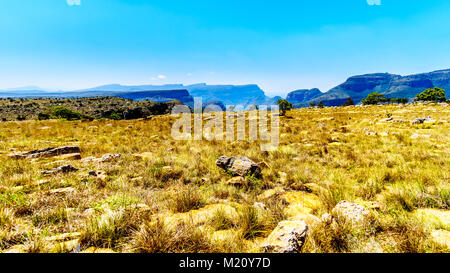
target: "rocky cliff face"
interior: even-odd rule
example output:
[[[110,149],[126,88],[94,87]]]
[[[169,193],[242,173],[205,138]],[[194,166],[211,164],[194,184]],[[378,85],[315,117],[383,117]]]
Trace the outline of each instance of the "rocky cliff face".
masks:
[[[359,103],[372,92],[376,92],[384,94],[388,97],[405,98],[412,99],[418,94],[428,88],[439,87],[445,89],[450,96],[450,69],[414,75],[404,76],[386,73],[367,74],[351,77],[344,83],[330,90],[324,94],[308,101],[316,103],[322,101],[325,105],[334,106],[343,104],[348,97],[352,97],[355,103]]]
[[[323,94],[319,89],[315,88],[313,89],[302,89],[290,92],[287,96],[286,100],[287,100],[293,104],[303,103],[313,99]]]

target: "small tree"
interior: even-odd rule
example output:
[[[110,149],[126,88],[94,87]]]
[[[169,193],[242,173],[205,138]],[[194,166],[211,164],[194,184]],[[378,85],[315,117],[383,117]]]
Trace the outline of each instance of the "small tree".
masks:
[[[323,101],[320,101],[317,105],[318,107],[323,108],[326,106],[324,104]]]
[[[445,90],[441,88],[436,87],[434,88],[430,88],[419,94],[417,96],[415,99],[417,101],[425,101],[442,102],[446,101],[446,99]]]
[[[310,105],[309,103],[310,107],[315,107],[316,105],[316,103],[310,103]]]
[[[365,105],[376,105],[376,104],[388,101],[389,100],[385,98],[383,94],[380,94],[376,92],[369,94],[366,99],[363,99],[362,102]]]
[[[293,106],[291,103],[284,99],[281,99],[277,101],[277,105],[278,105],[282,113],[280,114],[283,116],[285,115],[287,111],[292,110]]]
[[[344,106],[348,106],[355,105],[355,104],[352,98],[350,97],[345,101]]]

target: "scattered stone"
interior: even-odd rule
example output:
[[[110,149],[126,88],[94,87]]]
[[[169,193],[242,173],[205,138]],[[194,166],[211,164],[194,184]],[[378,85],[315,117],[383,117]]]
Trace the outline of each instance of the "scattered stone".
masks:
[[[64,173],[75,172],[79,170],[71,165],[64,165],[66,166],[61,166],[48,171],[43,171],[42,174],[45,175],[53,175],[61,173]]]
[[[300,253],[306,239],[308,228],[307,224],[303,221],[281,221],[275,229],[264,242],[262,247],[264,252],[279,253]]]
[[[118,160],[121,156],[121,154],[105,154],[107,155],[103,155],[99,160],[100,163],[103,163],[110,162]]]
[[[351,203],[344,200],[344,201],[339,202],[333,210],[333,214],[336,214],[342,216],[354,224],[363,224],[369,215],[369,210],[364,207],[360,205],[355,203]]]
[[[239,187],[246,187],[248,186],[248,182],[247,181],[244,177],[238,176],[239,177],[234,177],[227,181],[227,184]]]
[[[256,177],[261,177],[261,170],[260,166],[248,158],[246,157],[232,157],[222,156],[216,161],[216,165],[220,167],[225,170],[233,172],[233,173],[243,177],[250,175],[254,175]]]
[[[40,150],[35,150],[26,152],[18,153],[12,153],[8,155],[10,158],[19,159],[29,159],[45,157],[54,157],[63,155],[68,154],[81,153],[80,147],[76,146],[63,146],[65,147],[53,148],[48,148]]]
[[[423,124],[425,121],[432,120],[431,117],[421,117],[423,118],[418,118],[413,120],[412,123],[413,124]]]
[[[393,120],[393,118],[391,117],[390,118],[386,118],[379,121],[381,122],[389,122]]]
[[[103,182],[104,182],[108,179],[107,178],[106,172],[102,171],[90,171],[89,174],[89,176],[93,176],[97,178],[99,180]]]
[[[419,138],[431,138],[431,135],[427,134],[423,135],[418,134],[414,134],[410,137],[414,139]]]
[[[113,124],[108,124],[104,127],[113,127]]]
[[[318,123],[318,127],[322,128],[327,126],[325,125],[327,124],[322,123]]]
[[[103,163],[112,162],[118,160],[121,156],[121,154],[106,154],[99,158],[91,157],[87,157],[81,160],[82,163],[89,163],[93,162],[96,163]]]
[[[65,194],[72,193],[76,191],[75,188],[71,187],[65,187],[67,188],[62,188],[50,190],[46,193],[53,194]]]
[[[392,120],[391,122],[396,123],[406,123],[409,121],[402,119],[394,119],[396,120]]]
[[[379,134],[377,132],[373,131],[366,131],[366,135],[369,136],[376,136]]]

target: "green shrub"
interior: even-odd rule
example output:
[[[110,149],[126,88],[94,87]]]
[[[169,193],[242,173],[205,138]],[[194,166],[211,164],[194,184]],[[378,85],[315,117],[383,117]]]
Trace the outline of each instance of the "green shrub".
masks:
[[[447,100],[446,98],[445,91],[446,90],[436,87],[434,88],[430,88],[419,94],[417,96],[415,99],[417,101],[426,101],[439,102],[443,102]]]
[[[92,118],[88,116],[74,111],[68,108],[61,106],[56,106],[51,109],[50,116],[53,118],[63,119],[70,120],[91,119],[89,120],[93,119]]]

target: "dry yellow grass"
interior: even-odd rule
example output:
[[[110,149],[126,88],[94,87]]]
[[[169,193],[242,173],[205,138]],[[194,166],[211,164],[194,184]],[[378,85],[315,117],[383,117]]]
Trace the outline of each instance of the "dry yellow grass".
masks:
[[[330,213],[335,205],[342,200],[359,203],[371,209],[371,217],[365,228],[355,228],[340,219],[332,228],[319,221],[310,229],[303,252],[448,252],[448,246],[434,241],[431,235],[434,230],[449,230],[448,225],[427,224],[427,219],[416,217],[418,209],[432,209],[448,212],[450,204],[450,107],[446,104],[427,105],[350,107],[293,110],[280,119],[280,146],[274,152],[262,152],[258,141],[176,141],[171,138],[170,130],[175,119],[169,116],[158,116],[151,120],[74,122],[58,121],[0,122],[0,251],[47,252],[63,252],[110,248],[118,252],[259,252],[261,243],[280,222],[288,217],[283,211],[292,211],[282,197],[282,192],[308,191],[319,198],[312,209],[308,207],[309,217]],[[78,144],[81,148],[83,159],[90,156],[99,157],[105,154],[123,154],[117,162],[101,163],[76,161],[56,162],[57,158],[29,160],[16,160],[6,157],[9,152]],[[220,155],[246,156],[262,165],[263,179],[251,179],[249,188],[237,188],[226,183],[231,177],[214,164]],[[69,163],[78,168],[78,172],[43,178],[40,172]],[[410,124],[413,119],[430,115],[436,122],[417,125]],[[96,170],[106,172],[104,179],[89,176],[87,172]],[[403,119],[408,122],[386,122],[381,120],[391,115],[395,119]],[[254,202],[264,203],[268,210],[254,208]],[[215,210],[215,204],[225,204],[229,210]],[[197,210],[204,212],[206,207],[207,216],[196,217]],[[378,132],[367,136],[366,131]],[[175,221],[165,221],[165,219],[182,219]],[[179,215],[189,213],[185,218]]]

